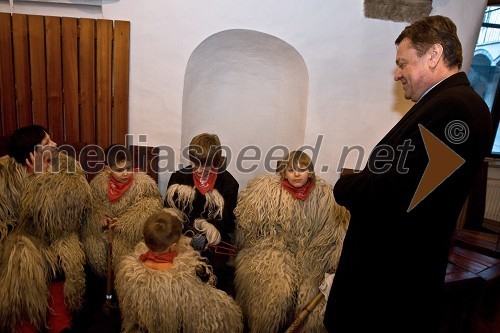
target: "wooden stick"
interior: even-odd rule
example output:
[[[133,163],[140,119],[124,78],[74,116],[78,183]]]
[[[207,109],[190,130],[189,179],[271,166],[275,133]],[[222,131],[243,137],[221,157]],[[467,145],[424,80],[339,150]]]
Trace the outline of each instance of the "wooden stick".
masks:
[[[106,294],[106,298],[102,311],[104,314],[109,316],[111,313],[112,304],[111,304],[113,284],[113,280],[112,257],[112,251],[113,233],[113,229],[109,227],[108,231],[107,246],[108,244],[107,259],[107,272]]]
[[[299,313],[297,315],[292,323],[285,332],[286,333],[294,333],[298,332],[297,330],[302,324],[317,305],[324,297],[323,293],[319,292],[311,302]]]

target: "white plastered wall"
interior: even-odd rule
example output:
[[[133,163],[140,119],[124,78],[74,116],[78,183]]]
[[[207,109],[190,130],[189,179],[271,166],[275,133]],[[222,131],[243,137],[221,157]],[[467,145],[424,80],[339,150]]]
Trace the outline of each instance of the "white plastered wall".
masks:
[[[186,69],[191,55],[204,40],[222,31],[238,29],[260,32],[275,37],[292,47],[303,59],[308,76],[306,119],[304,125],[303,144],[315,146],[319,135],[324,135],[316,162],[316,170],[329,181],[335,182],[343,146],[360,145],[368,152],[410,107],[411,103],[403,99],[400,86],[393,81],[395,47],[394,40],[407,23],[368,19],[363,16],[363,0],[319,0],[315,1],[289,0],[220,0],[216,1],[194,0],[103,0],[102,7],[35,4],[16,4],[12,12],[32,14],[100,18],[131,21],[130,134],[147,134],[147,141],[140,144],[152,146],[169,145],[176,153],[175,159],[179,163],[183,138],[193,133],[183,133],[183,105]],[[454,0],[434,0],[432,14],[447,15],[456,22],[464,51],[464,71],[469,68],[486,1]],[[206,129],[217,132],[228,146],[241,147],[251,141],[247,135],[225,135],[238,119],[237,113],[221,123],[219,128]],[[169,172],[160,175],[160,187],[163,192],[169,177]],[[248,128],[258,140],[267,134],[257,128]],[[9,1],[0,1],[0,12],[11,12]],[[356,167],[356,156],[346,158],[346,167]],[[248,90],[248,98],[257,101],[261,92]],[[242,187],[246,184],[246,175],[234,172]],[[271,146],[280,142],[265,141],[265,146]],[[240,120],[246,119],[243,113]]]

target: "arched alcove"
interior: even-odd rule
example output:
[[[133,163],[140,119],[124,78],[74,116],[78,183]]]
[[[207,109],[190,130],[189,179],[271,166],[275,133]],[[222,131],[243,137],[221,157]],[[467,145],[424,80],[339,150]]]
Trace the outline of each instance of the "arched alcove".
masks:
[[[205,39],[193,52],[187,64],[184,83],[182,119],[182,148],[186,147],[194,135],[205,132],[218,134],[223,145],[228,147],[228,170],[239,180],[241,190],[250,179],[260,174],[271,171],[276,165],[276,158],[272,162],[269,157],[283,156],[283,150],[280,146],[290,150],[295,149],[304,144],[308,94],[308,75],[305,63],[301,56],[291,45],[276,37],[256,31],[235,29],[219,32]]]

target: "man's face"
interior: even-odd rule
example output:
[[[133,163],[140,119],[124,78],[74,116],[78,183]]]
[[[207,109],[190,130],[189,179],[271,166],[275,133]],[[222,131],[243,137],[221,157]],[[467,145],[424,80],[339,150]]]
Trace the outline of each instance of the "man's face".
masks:
[[[402,83],[404,91],[404,97],[413,101],[416,102],[420,99],[424,92],[432,86],[430,79],[430,68],[428,62],[430,58],[429,50],[422,57],[418,57],[417,52],[414,48],[411,47],[411,43],[409,39],[405,38],[400,43],[397,48],[396,61],[397,68],[394,75],[394,80]]]

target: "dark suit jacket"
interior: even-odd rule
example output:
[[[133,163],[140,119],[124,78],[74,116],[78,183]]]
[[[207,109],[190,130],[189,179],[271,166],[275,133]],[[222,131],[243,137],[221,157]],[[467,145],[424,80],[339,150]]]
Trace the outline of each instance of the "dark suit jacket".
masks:
[[[366,167],[359,173],[341,177],[335,185],[334,190],[336,201],[350,210],[351,218],[338,267],[328,302],[324,322],[330,332],[431,332],[436,323],[436,314],[439,309],[439,298],[443,287],[450,241],[461,209],[481,164],[492,142],[490,113],[485,103],[474,91],[464,73],[460,72],[441,82],[430,91],[389,131],[372,152]],[[466,161],[462,165],[414,208],[408,212],[408,208],[429,160],[424,142],[418,125],[422,125]]]

